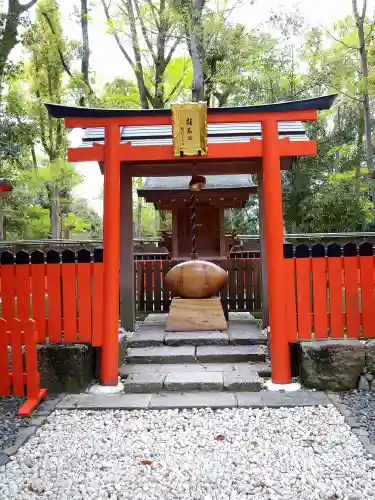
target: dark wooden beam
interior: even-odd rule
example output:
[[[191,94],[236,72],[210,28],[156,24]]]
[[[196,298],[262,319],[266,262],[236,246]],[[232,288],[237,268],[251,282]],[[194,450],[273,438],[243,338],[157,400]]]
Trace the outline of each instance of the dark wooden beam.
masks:
[[[127,171],[121,170],[121,203],[120,234],[120,307],[121,325],[127,331],[134,331],[135,325],[135,289],[134,266],[133,246],[131,243],[133,239],[133,215],[132,192],[132,178]]]

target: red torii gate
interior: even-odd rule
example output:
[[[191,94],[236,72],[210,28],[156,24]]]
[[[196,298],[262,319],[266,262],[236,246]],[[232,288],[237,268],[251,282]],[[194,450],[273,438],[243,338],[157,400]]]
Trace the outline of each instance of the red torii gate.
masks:
[[[96,161],[104,165],[104,235],[103,336],[101,366],[101,380],[104,385],[116,385],[118,381],[118,327],[120,252],[120,167],[127,170],[125,174],[136,176],[184,175],[196,173],[205,174],[254,173],[263,177],[264,215],[272,361],[272,382],[285,385],[291,381],[290,356],[287,332],[285,330],[284,269],[283,244],[284,240],[280,168],[290,168],[291,162],[284,162],[286,158],[316,154],[316,141],[290,141],[288,137],[279,139],[278,122],[303,121],[315,121],[319,111],[331,107],[336,95],[331,95],[318,98],[273,104],[230,108],[208,108],[207,124],[261,122],[262,139],[251,139],[247,142],[208,144],[208,156],[180,157],[173,156],[173,145],[134,146],[129,142],[121,143],[120,126],[135,126],[172,125],[171,110],[133,110],[80,108],[46,103],[49,114],[56,118],[64,118],[66,129],[105,127],[105,143],[82,148],[68,148],[68,158],[70,162]],[[133,261],[129,259],[128,265],[133,269]]]

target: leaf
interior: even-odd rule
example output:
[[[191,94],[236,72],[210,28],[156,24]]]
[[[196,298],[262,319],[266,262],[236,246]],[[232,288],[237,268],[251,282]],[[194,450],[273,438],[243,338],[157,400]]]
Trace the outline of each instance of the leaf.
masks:
[[[141,465],[151,465],[153,464],[153,460],[149,459],[142,459],[140,462]]]
[[[213,438],[217,441],[225,441],[226,439],[226,437],[224,435],[220,434],[214,437],[216,438]]]

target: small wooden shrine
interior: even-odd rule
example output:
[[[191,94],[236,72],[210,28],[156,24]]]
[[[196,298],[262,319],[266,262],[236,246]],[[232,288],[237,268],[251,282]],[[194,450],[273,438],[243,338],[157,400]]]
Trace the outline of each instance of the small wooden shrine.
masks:
[[[217,260],[227,258],[227,252],[224,227],[224,210],[230,208],[243,208],[251,195],[257,193],[257,186],[253,184],[252,176],[248,174],[237,174],[233,175],[210,175],[206,177],[207,182],[205,188],[196,195],[197,245],[197,251],[201,259]],[[179,177],[150,177],[145,180],[142,188],[138,190],[138,196],[143,197],[146,202],[153,203],[156,209],[170,211],[172,215],[172,245],[171,259],[176,260],[185,260],[190,257],[191,249],[191,220],[189,182],[191,177],[185,176]]]

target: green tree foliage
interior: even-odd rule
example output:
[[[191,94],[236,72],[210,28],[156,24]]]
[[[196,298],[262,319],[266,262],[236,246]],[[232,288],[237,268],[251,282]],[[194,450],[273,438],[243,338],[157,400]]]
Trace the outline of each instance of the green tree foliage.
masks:
[[[7,125],[0,128],[0,175],[9,179],[14,187],[13,192],[4,200],[1,221],[4,226],[1,231],[8,238],[60,238],[63,234],[60,220],[69,217],[73,200],[71,191],[81,180],[81,176],[66,162],[66,153],[68,142],[67,134],[61,120],[52,120],[47,113],[43,102],[65,102],[75,98],[81,91],[74,92],[74,82],[79,90],[81,84],[69,74],[73,56],[76,43],[67,41],[63,34],[58,2],[51,0],[40,0],[35,11],[35,23],[24,32],[23,37],[24,62],[14,66],[5,75],[5,92],[3,103]],[[95,228],[91,232],[98,234],[100,229],[91,214]]]
[[[123,0],[116,2],[102,0],[103,25],[114,38],[119,50],[113,61],[127,61],[133,69],[134,79],[123,75],[121,62],[116,78],[97,90],[90,68],[89,22],[91,4],[85,0],[76,0],[74,14],[81,27],[81,40],[70,38],[69,28],[61,25],[58,0],[38,0],[35,9],[34,24],[29,26],[24,12],[16,11],[16,35],[12,35],[12,44],[0,47],[0,79],[3,89],[2,115],[0,125],[0,175],[13,181],[14,190],[3,205],[5,237],[39,238],[66,235],[87,237],[101,234],[101,222],[86,203],[74,199],[74,188],[81,179],[66,161],[68,138],[62,122],[48,118],[44,106],[45,101],[118,108],[159,108],[193,99],[204,99],[212,106],[245,105],[307,98],[337,91],[339,98],[331,110],[320,113],[318,122],[305,125],[308,135],[318,141],[318,156],[295,159],[291,170],[282,173],[285,228],[289,232],[356,231],[375,227],[372,210],[368,142],[364,97],[367,93],[371,128],[373,124],[375,85],[375,49],[372,18],[351,15],[327,27],[308,28],[298,11],[274,13],[266,26],[250,30],[240,23],[230,23],[230,10],[226,1],[208,2],[201,0]],[[153,207],[136,198],[135,191],[143,179],[134,179],[134,233],[142,238],[170,227],[170,214],[156,213]],[[242,210],[229,210],[226,215],[226,229],[238,233],[258,232],[258,202],[253,196]],[[18,40],[22,42],[24,61],[9,65],[10,50]],[[0,8],[0,40],[5,40],[8,11]],[[22,1],[12,0],[8,6],[17,10]],[[3,73],[1,69],[2,50],[7,53]],[[363,66],[363,49],[367,60],[368,78]],[[260,8],[260,2],[254,2],[253,10]]]
[[[47,165],[45,181],[51,222],[51,234],[53,238],[59,238],[61,234],[61,217],[64,212],[69,201],[71,189],[79,182],[80,178],[66,162],[67,134],[62,120],[55,120],[48,116],[44,103],[49,102],[61,103],[67,100],[69,94],[68,89],[64,82],[65,65],[70,65],[69,45],[63,37],[58,2],[54,0],[40,0],[36,12],[36,22],[29,30],[25,36],[25,47],[30,57],[28,62],[25,66],[25,74],[30,86],[31,99],[25,104],[30,117],[35,124],[40,142],[47,160]]]
[[[164,0],[155,1],[151,0],[119,0],[117,10],[111,9],[111,2],[107,0],[102,0],[103,9],[107,20],[108,32],[112,34],[124,58],[133,69],[138,88],[139,100],[142,108],[163,108],[178,94],[185,80],[185,72],[180,73],[175,82],[166,89],[166,72],[182,39],[178,24],[175,19],[174,11],[170,7],[168,1]],[[130,35],[131,49],[128,49],[128,41]]]

